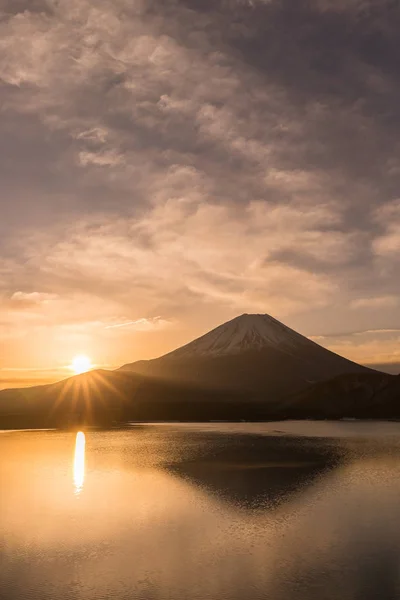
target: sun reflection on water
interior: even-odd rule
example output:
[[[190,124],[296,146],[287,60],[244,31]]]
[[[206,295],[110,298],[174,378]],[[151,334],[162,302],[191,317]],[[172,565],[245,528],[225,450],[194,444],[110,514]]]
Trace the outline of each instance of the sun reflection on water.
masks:
[[[78,495],[81,493],[83,486],[84,482],[85,470],[85,445],[86,441],[84,432],[79,431],[76,436],[74,459],[73,472],[73,476],[75,488],[75,494]]]

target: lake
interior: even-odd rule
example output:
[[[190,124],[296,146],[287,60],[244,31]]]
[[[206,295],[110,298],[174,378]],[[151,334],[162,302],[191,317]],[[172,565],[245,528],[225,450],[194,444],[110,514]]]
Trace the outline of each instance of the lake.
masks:
[[[125,430],[75,432],[45,431],[0,432],[0,593],[2,600],[142,600],[163,600],[354,599],[392,599],[400,597],[400,424],[367,422],[289,422],[262,424],[163,424],[133,425]]]

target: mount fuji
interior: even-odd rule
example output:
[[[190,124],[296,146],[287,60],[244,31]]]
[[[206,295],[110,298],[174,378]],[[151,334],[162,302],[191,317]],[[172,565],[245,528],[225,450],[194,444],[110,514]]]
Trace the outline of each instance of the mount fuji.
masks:
[[[349,373],[365,373],[371,370],[333,353],[289,328],[269,315],[263,314],[243,314],[216,328],[197,339],[157,359],[124,365],[121,370],[163,379],[200,385],[205,388],[248,393],[249,400],[275,401],[292,393],[298,392],[314,383]]]

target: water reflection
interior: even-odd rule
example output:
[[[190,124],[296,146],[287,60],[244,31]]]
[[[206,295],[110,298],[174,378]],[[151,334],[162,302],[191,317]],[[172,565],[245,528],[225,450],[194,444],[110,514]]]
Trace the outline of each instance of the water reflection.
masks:
[[[85,447],[86,443],[85,434],[81,431],[76,434],[76,437],[74,459],[73,472],[73,476],[75,488],[75,494],[78,495],[80,494],[83,488],[85,473]]]
[[[324,439],[228,434],[221,424],[220,431],[207,432],[194,425],[190,432],[182,427],[142,426],[131,431],[90,432],[90,458],[84,467],[85,437],[81,431],[76,437],[73,478],[77,493],[86,486],[77,503],[71,493],[71,443],[74,439],[70,432],[17,433],[0,435],[0,545],[3,549],[0,564],[1,600],[133,600],[286,600],[293,597],[297,600],[394,600],[400,597],[400,524],[398,502],[400,495],[400,435],[384,444],[371,439]]]
[[[316,479],[332,469],[338,460],[336,448],[328,448],[317,439],[308,439],[284,438],[237,434],[229,442],[216,449],[215,438],[213,444],[208,436],[203,436],[203,448],[200,456],[193,460],[192,455],[186,460],[182,459],[166,467],[168,471],[183,478],[188,482],[209,492],[216,494],[219,498],[235,506],[255,508],[277,505],[288,500],[293,493],[310,484]],[[201,441],[202,436],[198,434],[197,438]]]

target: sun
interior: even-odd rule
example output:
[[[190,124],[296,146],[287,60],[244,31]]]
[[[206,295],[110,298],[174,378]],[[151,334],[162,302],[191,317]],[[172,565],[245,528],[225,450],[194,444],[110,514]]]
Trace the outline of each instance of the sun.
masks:
[[[70,368],[75,374],[79,374],[84,373],[92,369],[93,366],[89,357],[85,355],[78,355],[73,358],[71,363]]]

